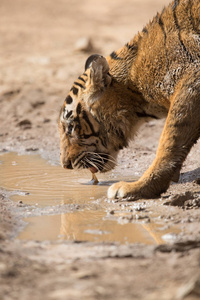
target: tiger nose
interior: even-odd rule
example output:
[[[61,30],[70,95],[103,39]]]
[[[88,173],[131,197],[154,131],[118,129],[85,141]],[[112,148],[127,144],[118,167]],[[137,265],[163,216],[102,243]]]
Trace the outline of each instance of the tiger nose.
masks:
[[[63,168],[69,169],[73,169],[71,160],[68,160],[63,163]]]

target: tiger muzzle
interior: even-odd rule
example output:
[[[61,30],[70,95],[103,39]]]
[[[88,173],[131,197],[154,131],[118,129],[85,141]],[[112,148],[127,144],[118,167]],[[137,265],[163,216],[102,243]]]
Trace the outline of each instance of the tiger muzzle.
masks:
[[[73,169],[72,163],[71,160],[68,160],[63,163],[63,168],[68,169]]]

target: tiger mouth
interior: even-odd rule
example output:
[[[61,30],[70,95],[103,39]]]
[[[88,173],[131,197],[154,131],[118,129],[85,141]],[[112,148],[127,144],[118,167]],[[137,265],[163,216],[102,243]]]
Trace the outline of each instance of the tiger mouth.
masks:
[[[116,164],[116,162],[114,158],[110,158],[112,157],[108,154],[104,153],[86,152],[82,152],[82,153],[78,155],[73,164],[73,167],[77,169],[88,169],[93,173],[102,172],[106,172],[112,169]]]
[[[98,169],[95,167],[89,167],[91,168],[87,168],[92,172],[90,173],[94,173],[93,174],[98,172]]]

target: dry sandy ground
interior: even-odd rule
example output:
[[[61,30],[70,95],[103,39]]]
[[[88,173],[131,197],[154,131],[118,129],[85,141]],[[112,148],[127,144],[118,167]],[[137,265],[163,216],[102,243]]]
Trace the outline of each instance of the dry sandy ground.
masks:
[[[98,1],[90,0],[42,0],[1,0],[0,9],[0,102],[1,106],[0,121],[0,151],[16,151],[20,153],[38,153],[53,162],[59,162],[59,141],[56,122],[60,107],[74,79],[83,71],[84,63],[91,51],[107,55],[131,39],[135,33],[143,27],[155,13],[168,3],[168,0],[102,0]],[[178,242],[161,246],[126,245],[83,243],[18,242],[14,238],[22,223],[23,209],[19,212],[17,204],[9,200],[9,193],[3,190],[0,202],[0,299],[71,299],[153,299],[158,300],[173,299],[200,299],[200,226],[199,197],[200,187],[195,178],[200,178],[200,141],[192,150],[184,165],[179,183],[173,184],[164,196],[168,201],[175,195],[173,217],[168,210],[170,206],[166,206],[164,217],[172,224],[183,223],[185,228]],[[141,175],[154,158],[159,136],[163,125],[163,121],[147,123],[141,130],[134,143],[119,156],[119,170],[134,175]],[[90,39],[92,44],[86,51],[82,51],[76,42],[83,38]],[[178,197],[189,190],[186,196]]]

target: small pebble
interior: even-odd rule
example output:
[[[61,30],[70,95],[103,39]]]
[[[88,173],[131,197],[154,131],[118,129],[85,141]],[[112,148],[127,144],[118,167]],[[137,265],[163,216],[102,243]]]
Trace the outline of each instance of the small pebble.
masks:
[[[79,39],[78,39],[75,44],[75,50],[77,51],[88,52],[92,51],[93,47],[91,39],[87,37],[83,37]]]
[[[196,184],[200,185],[200,178],[198,178],[193,181],[195,184]]]

